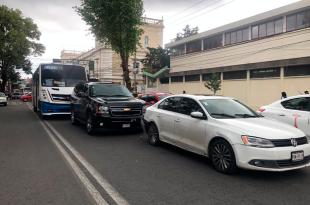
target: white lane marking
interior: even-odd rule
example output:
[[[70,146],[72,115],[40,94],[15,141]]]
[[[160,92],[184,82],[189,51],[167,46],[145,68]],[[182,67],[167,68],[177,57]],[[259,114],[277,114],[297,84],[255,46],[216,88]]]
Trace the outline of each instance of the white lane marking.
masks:
[[[119,205],[129,205],[129,204],[113,187],[105,178],[103,178],[101,174],[89,163],[87,161],[68,141],[49,123],[45,121],[45,123],[55,134],[58,138],[71,152],[96,180],[100,185],[115,202]]]
[[[99,192],[94,186],[83,172],[69,155],[55,138],[52,133],[48,130],[47,126],[40,120],[40,123],[43,127],[52,141],[64,157],[67,161],[79,179],[83,184],[86,188],[91,196],[98,205],[108,205],[108,204],[103,198]]]
[[[47,127],[37,115],[35,115],[39,120],[39,121],[43,128],[46,132],[52,141],[68,163],[73,170],[74,172],[85,187],[94,201],[97,205],[109,205],[103,198],[100,193],[90,181],[87,177],[74,161],[70,156],[65,150],[62,146],[56,139],[55,137]],[[26,103],[27,107],[31,110],[31,108],[30,104]]]
[[[121,195],[121,194],[116,191],[116,190],[100,173],[89,163],[87,161],[70,143],[54,128],[51,124],[46,121],[43,123],[48,127],[54,132],[56,136],[70,151],[76,158],[88,171],[97,182],[118,205],[129,205],[129,204]],[[32,110],[30,103],[26,103],[30,110],[31,108]],[[40,122],[42,122],[41,119]]]

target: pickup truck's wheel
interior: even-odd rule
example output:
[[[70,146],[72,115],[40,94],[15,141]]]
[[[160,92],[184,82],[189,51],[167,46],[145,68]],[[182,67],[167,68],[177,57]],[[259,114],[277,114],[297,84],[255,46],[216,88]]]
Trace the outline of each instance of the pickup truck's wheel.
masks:
[[[93,118],[90,113],[87,118],[86,127],[87,132],[90,136],[91,135],[95,133],[95,131],[94,125]]]
[[[153,123],[151,124],[150,125],[150,126],[148,130],[148,140],[149,144],[150,144],[154,146],[158,146],[160,143],[159,134],[157,126]]]
[[[75,118],[75,114],[74,110],[71,110],[71,122],[73,125],[77,125],[78,123],[77,119]]]
[[[212,163],[216,170],[222,173],[229,174],[235,173],[237,170],[236,162],[234,152],[231,146],[228,142],[223,139],[218,139],[210,145],[210,156]]]

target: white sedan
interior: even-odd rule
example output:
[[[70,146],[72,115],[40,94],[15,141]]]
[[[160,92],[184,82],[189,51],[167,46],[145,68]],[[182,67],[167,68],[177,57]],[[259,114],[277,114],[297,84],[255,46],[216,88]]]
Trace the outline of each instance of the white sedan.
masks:
[[[260,114],[269,118],[272,118],[296,127],[303,131],[307,136],[310,136],[310,95],[298,95],[300,96],[295,96],[280,100],[266,106],[262,106],[258,111]]]
[[[234,99],[225,97],[184,95],[175,95],[164,99],[147,109],[144,118],[144,122],[150,144],[157,145],[162,141],[199,154],[209,157],[215,169],[223,173],[232,173],[236,171],[238,167],[247,169],[273,171],[283,171],[297,169],[308,166],[310,161],[310,147],[309,140],[302,131],[286,124],[265,118],[259,115],[254,111]]]
[[[0,92],[0,104],[1,104],[5,106],[7,106],[7,97],[4,93]]]

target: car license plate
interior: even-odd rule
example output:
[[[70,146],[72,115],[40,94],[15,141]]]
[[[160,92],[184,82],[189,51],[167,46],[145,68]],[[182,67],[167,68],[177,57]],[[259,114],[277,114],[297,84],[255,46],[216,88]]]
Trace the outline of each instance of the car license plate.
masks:
[[[123,123],[122,128],[130,128],[130,124],[124,124]]]
[[[302,151],[295,151],[297,152],[292,152],[291,155],[291,160],[294,162],[298,161],[302,161],[304,158],[304,152]]]

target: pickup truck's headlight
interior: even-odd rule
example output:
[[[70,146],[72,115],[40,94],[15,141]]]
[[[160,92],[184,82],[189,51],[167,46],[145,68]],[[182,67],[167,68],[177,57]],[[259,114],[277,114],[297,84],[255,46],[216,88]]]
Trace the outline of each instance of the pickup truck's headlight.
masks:
[[[307,137],[308,144],[309,143],[310,145],[310,135],[305,137]]]
[[[109,108],[107,106],[99,105],[98,105],[97,109],[97,113],[104,114],[109,114]]]
[[[241,138],[244,144],[250,146],[264,148],[270,148],[274,147],[274,145],[271,141],[267,139],[261,138],[245,135],[242,135],[244,136],[241,136]]]

